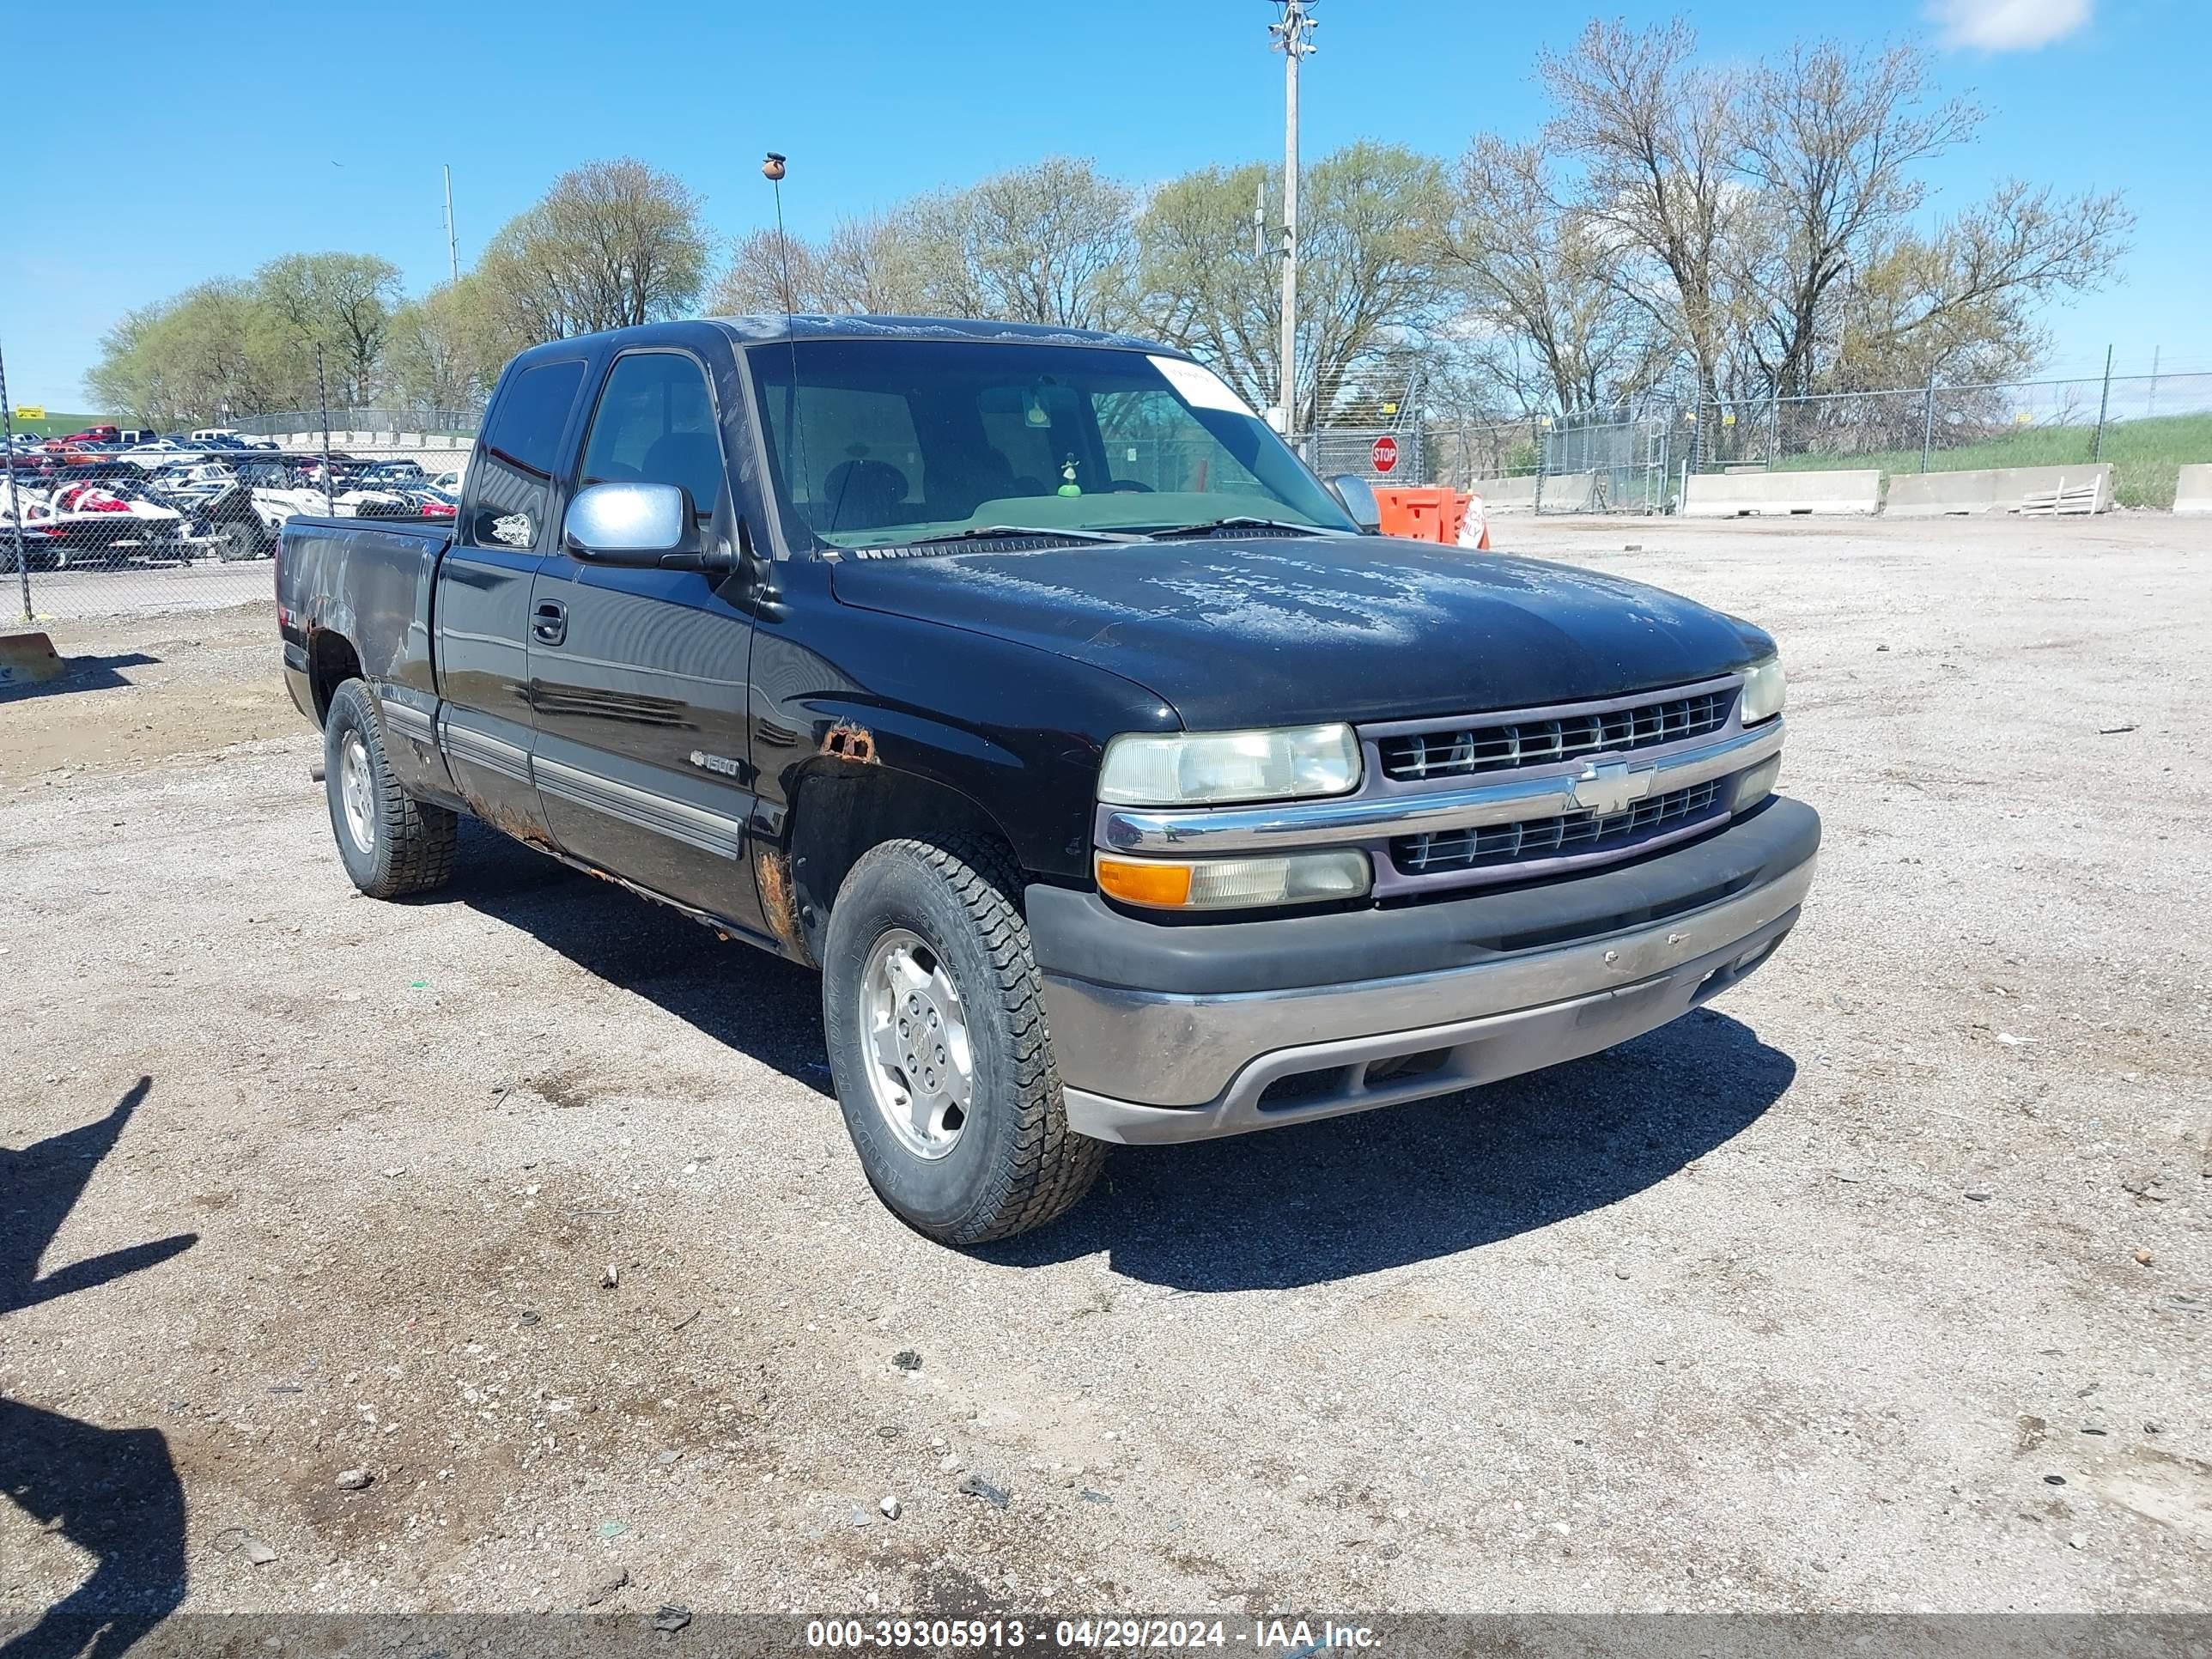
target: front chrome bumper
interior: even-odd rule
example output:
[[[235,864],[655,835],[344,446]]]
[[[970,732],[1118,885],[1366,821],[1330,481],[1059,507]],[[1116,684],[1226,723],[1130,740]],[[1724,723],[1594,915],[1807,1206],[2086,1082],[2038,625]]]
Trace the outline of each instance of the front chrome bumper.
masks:
[[[1190,1141],[1326,1117],[1469,1088],[1599,1051],[1649,1030],[1710,1000],[1761,964],[1795,924],[1815,870],[1809,845],[1799,860],[1696,908],[1671,912],[1655,887],[1650,914],[1663,916],[1546,948],[1510,950],[1450,968],[1346,982],[1224,994],[1178,994],[1103,984],[1048,963],[1044,976],[1046,1012],[1072,1128],[1106,1141]]]

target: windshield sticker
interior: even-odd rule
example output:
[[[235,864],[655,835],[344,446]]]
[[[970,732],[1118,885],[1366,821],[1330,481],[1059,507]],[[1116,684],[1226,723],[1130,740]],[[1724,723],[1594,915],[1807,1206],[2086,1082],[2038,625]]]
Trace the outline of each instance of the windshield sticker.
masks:
[[[1176,392],[1193,408],[1224,410],[1256,418],[1251,410],[1222,379],[1206,367],[1184,360],[1148,354],[1147,360],[1162,373]]]

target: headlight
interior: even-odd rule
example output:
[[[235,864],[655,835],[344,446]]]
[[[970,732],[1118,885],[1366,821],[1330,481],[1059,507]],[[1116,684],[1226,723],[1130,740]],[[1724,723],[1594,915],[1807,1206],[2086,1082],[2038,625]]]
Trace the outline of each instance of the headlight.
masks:
[[[1366,854],[1355,849],[1331,849],[1250,858],[1179,860],[1125,858],[1101,853],[1096,856],[1096,869],[1101,891],[1125,902],[1157,908],[1230,909],[1364,897],[1371,885],[1371,870]]]
[[[1754,664],[1746,672],[1741,705],[1741,724],[1748,726],[1782,713],[1785,699],[1785,677],[1778,655]]]
[[[1097,793],[1103,801],[1138,805],[1204,805],[1322,797],[1348,793],[1358,786],[1361,774],[1360,747],[1349,725],[1336,723],[1294,728],[1159,735],[1127,734],[1113,738],[1106,747]]]

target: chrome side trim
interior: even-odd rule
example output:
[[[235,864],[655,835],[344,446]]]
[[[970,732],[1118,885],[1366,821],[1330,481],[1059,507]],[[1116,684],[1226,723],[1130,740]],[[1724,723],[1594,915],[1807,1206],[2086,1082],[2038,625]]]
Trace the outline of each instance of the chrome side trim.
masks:
[[[1585,809],[1577,797],[1577,788],[1591,767],[1581,772],[1408,794],[1345,797],[1238,808],[1183,809],[1100,808],[1097,836],[1101,846],[1116,852],[1149,854],[1231,854],[1353,842],[1381,837],[1479,827],[1567,814]],[[1601,759],[1651,775],[1648,793],[1656,794],[1689,787],[1755,765],[1782,750],[1784,720],[1778,717],[1722,742],[1641,763],[1631,753]]]
[[[404,695],[391,688],[379,688],[378,699],[380,713],[385,722],[397,734],[416,742],[428,744],[433,742],[433,717],[428,711],[402,699]]]
[[[529,757],[523,748],[458,723],[447,713],[441,720],[442,748],[451,759],[482,768],[525,785],[531,784]]]
[[[648,792],[539,756],[532,765],[537,786],[542,792],[732,861],[742,856],[744,823],[663,795]]]
[[[1275,1050],[1419,1030],[1632,987],[1746,941],[1799,908],[1812,883],[1816,860],[1811,859],[1772,880],[1685,915],[1551,949],[1524,951],[1434,972],[1296,990],[1202,996],[1127,989],[1059,975],[1044,975],[1043,999],[1056,1063],[1065,1085],[1155,1106],[1195,1106],[1215,1101],[1241,1069]]]

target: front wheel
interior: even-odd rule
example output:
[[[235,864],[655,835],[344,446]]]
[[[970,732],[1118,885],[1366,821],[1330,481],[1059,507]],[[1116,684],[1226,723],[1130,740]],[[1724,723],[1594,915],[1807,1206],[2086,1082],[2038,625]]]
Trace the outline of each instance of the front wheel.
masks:
[[[349,875],[359,890],[372,897],[393,898],[434,890],[451,879],[458,840],[458,815],[450,810],[410,798],[388,766],[377,703],[364,681],[346,681],[331,696],[325,722],[326,794],[336,842]]]
[[[947,1243],[968,1245],[1022,1233],[1058,1218],[1085,1195],[1103,1161],[1104,1146],[1068,1129],[1039,995],[1039,979],[1010,863],[985,843],[897,841],[871,849],[847,877],[830,915],[823,967],[824,1024],[840,1106],[866,1176],[885,1204],[915,1229]]]

